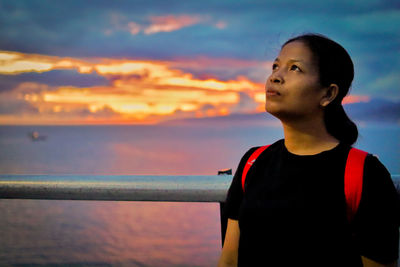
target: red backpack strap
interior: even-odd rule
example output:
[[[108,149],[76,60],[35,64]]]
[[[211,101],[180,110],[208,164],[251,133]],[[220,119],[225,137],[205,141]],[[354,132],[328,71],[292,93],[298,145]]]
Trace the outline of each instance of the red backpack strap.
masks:
[[[258,148],[253,152],[247,161],[244,167],[242,174],[242,185],[243,193],[245,190],[245,182],[246,176],[250,168],[261,153],[271,145],[266,145]]]
[[[344,180],[344,188],[346,200],[347,208],[347,215],[349,222],[351,222],[358,208],[361,199],[363,182],[363,175],[365,158],[369,154],[366,152],[355,148],[351,148],[349,152],[346,164]]]

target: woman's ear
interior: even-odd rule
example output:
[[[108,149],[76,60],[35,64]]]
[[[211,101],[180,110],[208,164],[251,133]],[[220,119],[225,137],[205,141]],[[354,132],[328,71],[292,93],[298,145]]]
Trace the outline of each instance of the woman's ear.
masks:
[[[320,102],[320,105],[323,107],[325,107],[333,101],[337,96],[339,92],[339,88],[336,84],[332,84],[328,87],[324,88],[325,93],[322,98]]]

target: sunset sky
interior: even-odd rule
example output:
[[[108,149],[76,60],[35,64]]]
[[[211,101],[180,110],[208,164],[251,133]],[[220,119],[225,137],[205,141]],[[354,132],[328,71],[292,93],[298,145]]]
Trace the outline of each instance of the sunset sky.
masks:
[[[345,101],[356,102],[381,98],[393,101],[400,101],[400,30],[400,6],[398,1],[380,1],[376,0],[356,1],[296,1],[292,0],[244,1],[0,1],[0,124],[149,124],[181,118],[224,116],[240,113],[255,113],[263,111],[264,101],[264,82],[271,70],[271,62],[276,56],[282,43],[291,37],[307,32],[322,33],[342,44],[349,52],[355,64],[356,75],[351,94]]]

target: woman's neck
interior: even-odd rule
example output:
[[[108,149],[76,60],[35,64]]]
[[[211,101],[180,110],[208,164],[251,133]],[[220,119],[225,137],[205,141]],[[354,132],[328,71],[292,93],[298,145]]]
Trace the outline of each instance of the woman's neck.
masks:
[[[288,122],[284,122],[282,121],[285,139],[285,145],[288,151],[294,154],[301,155],[312,155],[317,154],[324,151],[329,150],[335,147],[339,144],[338,140],[328,133],[323,118],[315,118],[310,119],[299,120]]]

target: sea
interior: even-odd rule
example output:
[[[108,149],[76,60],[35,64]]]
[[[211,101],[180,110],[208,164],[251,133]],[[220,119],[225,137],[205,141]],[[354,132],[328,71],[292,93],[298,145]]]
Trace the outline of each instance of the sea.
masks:
[[[218,203],[138,202],[110,201],[85,201],[0,199],[0,266],[34,266],[39,267],[58,266],[144,266],[179,266],[216,266],[221,250],[219,207]],[[240,158],[251,147],[272,143],[284,137],[280,125],[272,123],[260,124],[203,124],[168,125],[72,126],[0,126],[0,174],[50,174],[121,175],[216,175],[218,170],[230,168],[235,172]],[[396,123],[374,123],[359,124],[360,137],[355,146],[376,155],[392,174],[400,174],[400,125]],[[32,138],[33,131],[38,138]]]

